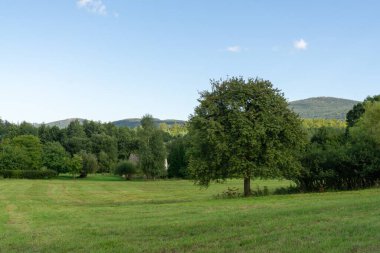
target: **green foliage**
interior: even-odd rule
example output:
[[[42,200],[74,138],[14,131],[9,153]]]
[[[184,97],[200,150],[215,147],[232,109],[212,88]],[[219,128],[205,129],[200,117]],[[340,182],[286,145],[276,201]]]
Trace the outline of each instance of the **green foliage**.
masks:
[[[96,173],[98,170],[99,166],[98,161],[96,155],[82,151],[80,154],[82,158],[83,163],[83,167],[81,172],[80,175],[81,178],[87,177],[87,174],[92,173]]]
[[[296,180],[302,190],[309,191],[322,191],[328,189],[336,189],[341,190],[362,188],[375,185],[380,178],[380,102],[367,102],[364,107],[365,111],[361,118],[356,121],[352,127],[348,127],[348,133],[342,129],[321,127],[317,130],[312,137],[302,160],[303,166],[303,170]]]
[[[76,175],[80,174],[83,168],[83,161],[82,156],[78,154],[74,154],[74,155],[72,158],[66,159],[66,163],[68,167],[68,171],[75,179]]]
[[[30,135],[37,136],[38,134],[38,129],[36,128],[31,124],[26,122],[22,122],[18,127],[17,135]]]
[[[303,170],[301,172],[296,178],[295,180],[302,190],[307,191],[323,191],[327,189],[347,189],[351,187],[347,178],[353,178],[354,176],[349,169],[350,160],[347,152],[347,148],[345,144],[345,130],[326,127],[321,127],[311,139],[311,143],[307,145],[305,153],[302,159]]]
[[[103,151],[101,151],[98,155],[98,162],[99,168],[98,172],[103,173],[108,173],[110,172],[112,167],[113,167],[113,163],[112,161],[107,154]]]
[[[187,178],[189,177],[188,166],[189,161],[188,160],[187,151],[189,147],[190,143],[189,142],[188,136],[179,136],[170,142],[167,147],[168,151],[168,177],[171,178]]]
[[[56,171],[52,170],[0,170],[0,176],[3,176],[4,178],[23,179],[49,179],[57,176],[58,174]]]
[[[30,169],[29,167],[31,163],[31,161],[27,155],[27,154],[23,148],[16,146],[12,145],[9,141],[10,140],[7,140],[3,141],[0,147],[1,147],[0,156],[0,170],[6,170],[11,169],[15,170]]]
[[[128,161],[120,161],[116,166],[114,172],[115,175],[124,176],[126,180],[131,180],[133,176],[133,175],[137,173],[137,168],[132,162]]]
[[[353,160],[353,167],[355,170],[360,172],[361,177],[365,179],[365,181],[372,185],[378,180],[380,180],[380,102],[373,102],[365,104],[365,111],[361,118],[355,123],[353,127],[349,128],[349,134],[351,138],[351,146],[350,155]]]
[[[139,144],[138,154],[139,158],[139,165],[142,171],[146,176],[148,178],[154,179],[165,175],[165,163],[166,153],[164,144],[162,136],[162,131],[158,129],[153,120],[152,116],[146,115],[142,118],[141,123],[142,127],[138,129],[137,136],[138,134]]]
[[[67,151],[72,155],[79,153],[83,150],[88,150],[89,148],[89,140],[87,137],[81,124],[78,120],[77,120],[71,122],[67,128],[66,130],[65,128],[66,137],[64,141],[64,145]]]
[[[78,153],[79,153],[84,150],[89,150],[89,140],[85,137],[81,137],[75,136],[67,139],[66,139],[65,143],[65,147],[68,152],[72,155]]]
[[[361,117],[364,114],[365,110],[366,104],[368,104],[376,102],[380,102],[380,95],[376,95],[371,97],[369,96],[362,102],[358,103],[355,105],[353,107],[347,114],[347,119],[346,119],[348,128],[349,127],[353,127],[355,124]]]
[[[169,136],[174,137],[183,136],[187,134],[188,132],[187,125],[185,124],[179,124],[175,123],[174,125],[169,125],[165,123],[161,123],[159,126],[162,131],[169,134]]]
[[[66,160],[69,156],[69,155],[61,144],[57,142],[47,142],[43,147],[43,166],[47,167],[48,169],[56,171],[58,173],[65,173],[67,168],[66,163],[65,165]]]
[[[82,158],[86,161],[80,176],[84,177],[88,171],[110,172],[110,169],[120,160],[124,160],[128,159],[131,153],[137,151],[139,141],[136,133],[136,129],[131,129],[123,127],[117,127],[111,123],[104,123],[82,120],[75,120],[71,119],[67,121],[67,128],[60,128],[51,124],[43,124],[35,127],[31,124],[24,122],[19,125],[0,120],[0,169],[14,169],[23,170],[38,169],[42,166],[55,170],[60,173],[67,172],[68,165],[66,163],[68,154],[72,156],[75,154],[87,154]],[[29,144],[25,137],[20,137],[24,133],[29,133],[37,143],[37,150],[32,150],[33,144]],[[95,165],[99,162],[99,166]],[[25,139],[21,141],[18,139]]]
[[[240,198],[242,195],[240,189],[236,187],[228,187],[227,190],[223,191],[223,193],[219,194],[218,193],[215,197],[219,199],[228,198]]]
[[[84,129],[82,125],[79,121],[80,120],[71,121],[66,130],[67,136],[67,137],[71,138],[72,137],[85,137],[86,135],[84,131]]]
[[[189,134],[191,138],[190,161],[190,170],[197,183],[207,185],[213,180],[244,177],[246,179],[244,189],[245,195],[250,195],[249,179],[255,177],[293,177],[300,169],[300,165],[296,156],[305,140],[305,135],[301,126],[301,122],[295,113],[290,110],[286,101],[281,92],[273,87],[270,82],[259,79],[250,79],[246,81],[242,78],[232,78],[225,81],[212,81],[212,92],[206,91],[202,92],[199,100],[200,104],[191,118],[189,124]]]
[[[336,119],[302,119],[302,126],[308,129],[315,129],[323,127],[329,127],[343,129],[341,128],[346,128],[346,122],[342,120]]]
[[[132,152],[137,150],[138,148],[138,142],[136,134],[136,131],[130,129],[125,127],[122,127],[117,129],[116,137],[117,141],[118,157],[119,160],[127,160]]]
[[[38,135],[40,139],[43,144],[50,142],[58,142],[62,143],[64,138],[64,130],[62,130],[55,126],[51,127],[48,126],[44,124],[42,125],[40,125],[38,129]]]
[[[42,146],[40,142],[38,137],[30,135],[22,135],[12,138],[14,139],[3,140],[0,146],[1,149],[0,154],[0,169],[7,169],[36,170],[42,168]]]
[[[316,134],[320,128],[328,127],[329,128],[334,128],[338,130],[341,129],[345,129],[346,125],[345,121],[336,119],[302,119],[302,124],[306,131],[310,140],[314,134]]]
[[[28,157],[29,161],[25,164],[30,168],[28,169],[37,169],[41,168],[42,164],[42,145],[38,137],[30,135],[23,135],[15,137],[11,141],[11,145],[21,148],[25,153]]]
[[[111,136],[104,133],[100,134],[96,134],[92,135],[91,140],[91,147],[92,153],[97,154],[101,153],[102,152],[106,153],[108,158],[111,162],[115,162],[117,160],[118,154],[118,145],[117,140],[116,138]]]
[[[365,140],[368,141],[372,141],[376,143],[376,144],[380,146],[380,102],[374,102],[372,103],[367,103],[364,107],[365,111],[360,119],[356,121],[356,123],[350,130],[350,134],[355,141]]]
[[[82,124],[83,128],[84,131],[87,137],[90,138],[95,134],[101,134],[105,132],[105,128],[103,124],[99,122],[90,121],[86,120],[84,120]]]

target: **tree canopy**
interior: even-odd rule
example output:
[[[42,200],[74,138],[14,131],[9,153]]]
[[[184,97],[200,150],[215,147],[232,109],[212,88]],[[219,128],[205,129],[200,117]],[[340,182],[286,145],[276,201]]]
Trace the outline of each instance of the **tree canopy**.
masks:
[[[380,95],[377,95],[373,96],[368,96],[364,101],[353,106],[353,108],[347,113],[347,117],[346,122],[347,122],[347,126],[350,127],[354,126],[355,124],[361,117],[364,113],[366,109],[366,104],[376,102],[380,102]]]
[[[291,178],[300,168],[300,164],[296,158],[296,151],[300,149],[305,139],[305,135],[301,126],[301,122],[297,115],[289,109],[288,104],[282,93],[268,81],[257,79],[247,79],[234,77],[228,80],[211,82],[211,91],[204,91],[200,93],[199,105],[195,109],[194,115],[190,116],[189,127],[189,133],[191,141],[189,169],[198,184],[207,185],[213,180],[223,180],[229,178],[244,178],[244,196],[250,195],[250,179],[256,177],[282,177]]]
[[[154,123],[152,115],[145,115],[140,122],[142,127],[138,129],[139,146],[138,150],[139,158],[139,164],[143,172],[147,178],[152,178],[154,179],[161,176],[165,174],[165,163],[166,153],[164,144],[162,136],[162,132]]]

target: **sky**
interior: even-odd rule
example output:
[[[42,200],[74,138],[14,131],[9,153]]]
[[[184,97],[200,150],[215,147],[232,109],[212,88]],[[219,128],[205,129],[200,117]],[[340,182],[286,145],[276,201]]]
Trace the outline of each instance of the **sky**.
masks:
[[[199,92],[210,88],[210,79],[225,79],[232,76],[257,77],[272,81],[273,85],[283,91],[289,101],[318,96],[330,96],[358,100],[363,100],[366,96],[380,94],[380,1],[376,0],[286,0],[109,0],[66,0],[62,1],[40,0],[0,0],[0,118],[16,123],[24,121],[41,123],[75,117],[106,122],[127,118],[140,117],[147,113],[162,119],[177,119],[186,120],[198,104]]]

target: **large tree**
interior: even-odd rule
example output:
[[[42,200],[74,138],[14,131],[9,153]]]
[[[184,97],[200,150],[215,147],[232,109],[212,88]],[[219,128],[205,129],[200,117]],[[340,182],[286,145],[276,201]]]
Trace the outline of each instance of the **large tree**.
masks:
[[[188,148],[189,145],[188,136],[178,136],[167,145],[168,153],[168,177],[171,178],[184,178],[188,177],[188,158],[186,152]]]
[[[300,164],[296,156],[305,140],[305,135],[301,126],[300,120],[296,114],[289,109],[287,101],[279,90],[274,88],[270,82],[259,79],[246,79],[233,77],[227,80],[211,82],[212,90],[200,92],[199,106],[195,108],[194,115],[191,115],[189,123],[189,134],[191,139],[190,158],[189,168],[192,175],[199,184],[207,186],[213,180],[217,181],[229,178],[244,178],[244,196],[251,195],[250,180],[256,177],[280,177],[291,178],[300,170]]]
[[[85,151],[89,150],[89,140],[87,137],[83,127],[79,121],[77,120],[76,120],[71,122],[65,130],[66,135],[63,141],[64,146],[67,151],[72,155],[79,153],[84,150]]]
[[[99,167],[98,161],[96,155],[82,151],[80,154],[82,158],[82,162],[83,167],[79,177],[82,178],[88,177],[87,176],[87,174],[92,173],[96,173]]]
[[[162,132],[155,124],[151,115],[145,115],[141,121],[141,127],[138,131],[139,146],[138,150],[139,160],[139,164],[141,169],[147,178],[152,178],[154,179],[161,176],[165,175],[165,163],[166,153],[164,144],[162,136]]]
[[[354,126],[365,112],[366,110],[366,104],[370,104],[376,102],[380,102],[380,95],[376,95],[374,96],[368,96],[364,101],[357,104],[353,106],[353,109],[352,109],[348,112],[346,117],[347,127],[349,128]]]
[[[3,140],[0,146],[0,168],[6,169],[31,170],[39,170],[42,166],[42,146],[40,141],[38,137],[30,135],[21,135],[11,139]]]
[[[56,171],[58,173],[65,173],[67,168],[66,164],[66,160],[69,156],[69,155],[64,148],[59,142],[47,142],[43,147],[43,165],[49,169]]]
[[[374,102],[370,103],[366,103],[364,107],[365,111],[361,117],[357,122],[350,130],[352,138],[360,140],[371,140],[380,146],[380,102]]]

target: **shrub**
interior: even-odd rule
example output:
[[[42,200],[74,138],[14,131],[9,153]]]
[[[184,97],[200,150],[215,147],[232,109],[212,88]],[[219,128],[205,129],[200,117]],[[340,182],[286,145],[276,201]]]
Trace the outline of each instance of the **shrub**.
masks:
[[[228,189],[224,191],[222,192],[224,193],[218,194],[217,193],[216,198],[222,198],[220,199],[227,198],[238,198],[242,196],[242,194],[240,192],[239,188],[235,187],[228,187]]]
[[[59,174],[55,171],[51,170],[2,170],[1,172],[0,170],[0,175],[4,177],[4,178],[8,178],[31,179],[47,179],[52,178],[57,176]]]
[[[97,158],[94,154],[85,152],[86,151],[82,151],[80,154],[82,158],[83,164],[82,162],[83,167],[79,177],[82,178],[88,177],[87,176],[87,174],[90,173],[94,173],[98,171],[99,166]]]
[[[49,142],[44,145],[43,150],[43,165],[47,167],[47,168],[58,172],[59,173],[63,173],[67,172],[67,167],[65,163],[65,160],[69,155],[61,144],[57,142]]]
[[[269,190],[267,186],[264,186],[262,190],[260,187],[261,186],[257,186],[256,190],[253,190],[252,195],[257,196],[265,196],[269,195]]]
[[[114,174],[122,176],[125,176],[126,181],[127,180],[131,180],[133,175],[136,174],[137,170],[136,166],[132,163],[128,161],[120,161],[115,168],[114,173]]]

